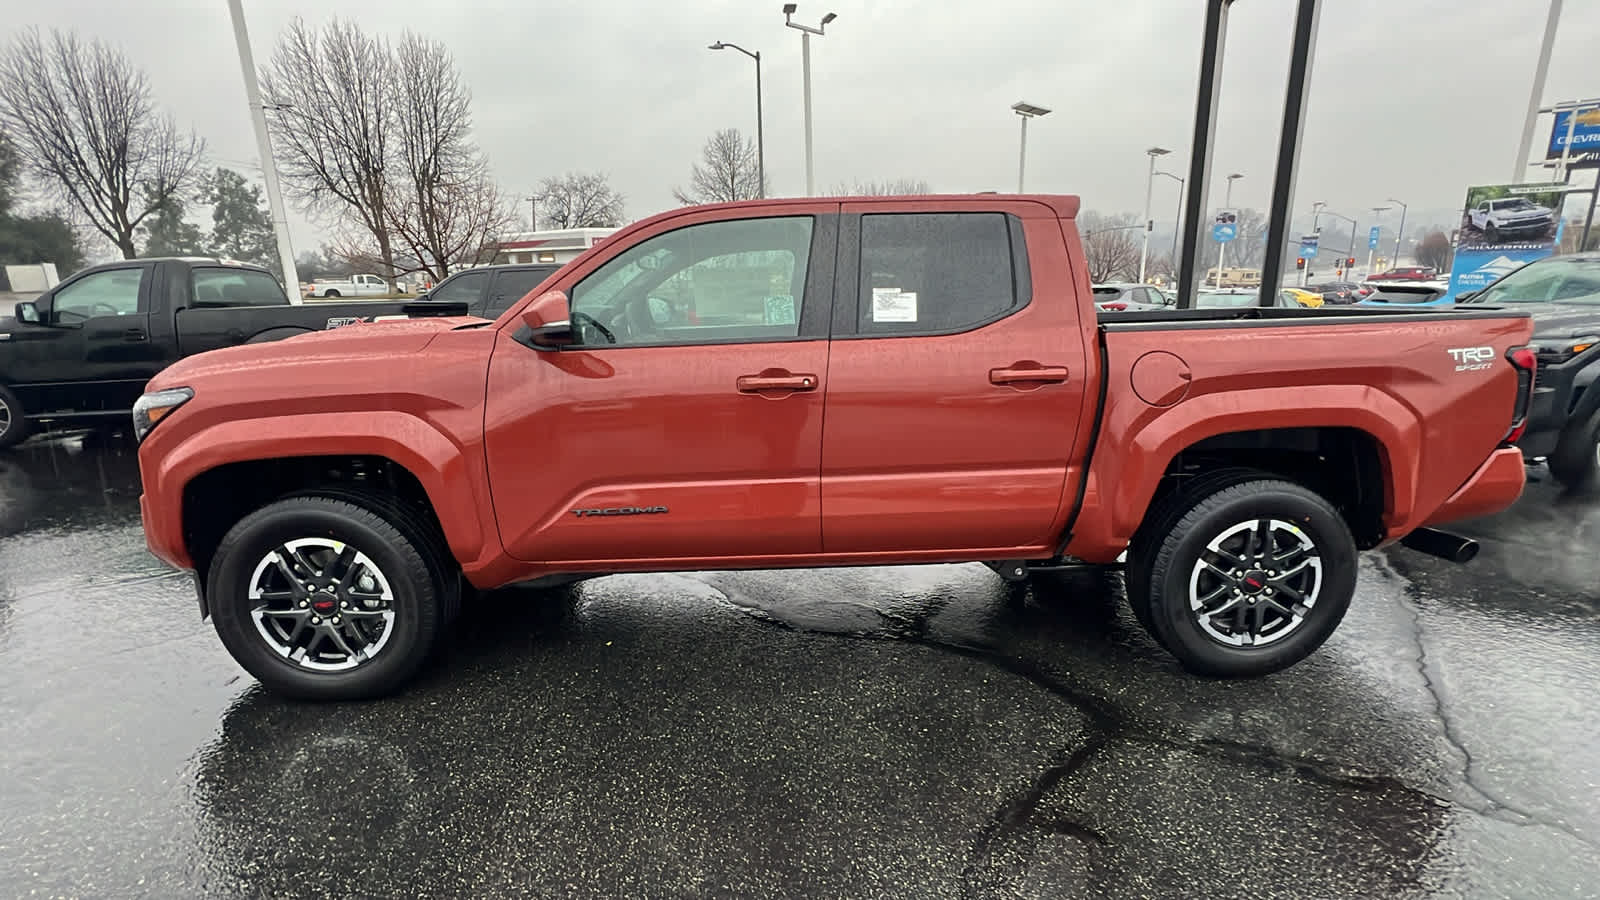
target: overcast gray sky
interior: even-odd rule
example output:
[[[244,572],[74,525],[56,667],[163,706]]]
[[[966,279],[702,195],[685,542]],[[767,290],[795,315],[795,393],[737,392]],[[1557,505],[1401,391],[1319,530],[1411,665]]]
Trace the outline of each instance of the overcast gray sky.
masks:
[[[1203,5],[1199,0],[984,0],[980,2],[801,2],[798,19],[812,23],[830,10],[839,17],[811,48],[818,190],[859,179],[922,178],[939,191],[1013,190],[1019,127],[1009,105],[1023,99],[1055,110],[1029,127],[1029,190],[1080,193],[1091,210],[1137,212],[1143,204],[1147,146],[1172,147],[1170,168],[1182,175],[1192,122]],[[474,96],[475,131],[506,191],[524,195],[544,176],[571,170],[602,170],[625,195],[630,219],[668,209],[708,133],[729,126],[755,133],[753,65],[742,55],[705,49],[714,40],[733,42],[763,53],[769,177],[775,194],[804,193],[799,32],[784,28],[779,0],[538,0],[244,0],[258,62],[269,56],[280,30],[297,14],[318,25],[334,16],[353,18],[369,31],[396,36],[408,28],[440,38],[454,53]],[[1297,215],[1306,218],[1313,199],[1363,221],[1390,195],[1442,218],[1472,183],[1504,182],[1510,173],[1547,5],[1545,0],[1325,0],[1297,193]],[[241,168],[257,160],[224,0],[3,0],[0,39],[29,24],[70,28],[118,44],[149,73],[160,102],[207,140],[214,162]],[[1231,18],[1210,204],[1221,205],[1223,174],[1242,171],[1233,205],[1266,207],[1292,27],[1290,0],[1238,0]],[[1549,76],[1546,101],[1600,96],[1593,48],[1600,44],[1600,2],[1567,2]],[[1156,218],[1170,219],[1177,185],[1157,179]],[[321,229],[296,215],[296,249],[315,246]]]

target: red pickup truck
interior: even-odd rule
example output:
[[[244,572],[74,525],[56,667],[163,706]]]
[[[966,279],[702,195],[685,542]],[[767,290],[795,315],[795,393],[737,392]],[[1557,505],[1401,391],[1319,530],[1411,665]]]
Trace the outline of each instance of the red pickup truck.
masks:
[[[622,572],[982,561],[1012,580],[1054,566],[1125,563],[1128,601],[1150,633],[1191,671],[1216,676],[1255,676],[1289,666],[1317,648],[1338,624],[1354,592],[1358,552],[1397,541],[1462,560],[1475,548],[1427,525],[1498,511],[1519,497],[1525,474],[1515,439],[1532,389],[1531,319],[1506,310],[1226,308],[1097,315],[1071,196],[972,195],[861,199],[786,199],[679,209],[636,223],[564,267],[494,321],[461,317],[374,324],[192,356],[152,379],[135,412],[148,546],[160,559],[197,572],[201,607],[234,657],[270,689],[312,699],[372,697],[395,689],[419,668],[471,588]]]

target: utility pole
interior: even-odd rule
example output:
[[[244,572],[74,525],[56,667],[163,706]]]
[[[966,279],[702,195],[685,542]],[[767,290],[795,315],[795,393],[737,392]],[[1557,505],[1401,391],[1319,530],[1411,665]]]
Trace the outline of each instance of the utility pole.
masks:
[[[1147,177],[1147,188],[1143,221],[1144,232],[1138,280],[1140,284],[1145,283],[1150,234],[1154,223],[1151,217],[1151,205],[1155,164],[1157,157],[1171,153],[1168,149],[1153,146],[1147,149],[1146,153],[1149,158],[1149,171]]]
[[[526,198],[530,205],[530,231],[538,231],[536,212],[537,195],[531,195]]]
[[[255,136],[257,140],[270,214],[272,218],[286,293],[297,304],[301,299],[300,286],[272,147],[242,7],[242,0],[228,0],[237,49]]]

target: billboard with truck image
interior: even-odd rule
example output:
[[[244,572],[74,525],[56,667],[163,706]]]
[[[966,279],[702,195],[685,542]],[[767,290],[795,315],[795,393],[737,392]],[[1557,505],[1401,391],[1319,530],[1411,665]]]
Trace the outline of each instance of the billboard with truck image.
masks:
[[[1529,262],[1552,254],[1560,240],[1562,208],[1566,186],[1560,183],[1484,185],[1469,187],[1462,210],[1447,297],[1454,297],[1463,292],[1480,290],[1499,277]]]

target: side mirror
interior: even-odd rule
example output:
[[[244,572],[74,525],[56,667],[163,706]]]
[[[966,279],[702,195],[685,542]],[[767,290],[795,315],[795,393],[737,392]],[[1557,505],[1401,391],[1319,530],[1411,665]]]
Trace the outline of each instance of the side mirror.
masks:
[[[426,301],[430,299],[430,293],[427,291],[422,291],[417,294],[415,298],[416,301]]]
[[[559,291],[551,291],[537,297],[520,313],[520,319],[529,332],[527,342],[536,349],[557,350],[574,342],[574,337],[567,296]]]
[[[34,301],[23,301],[15,304],[14,317],[18,322],[37,325],[43,323],[43,315]]]

